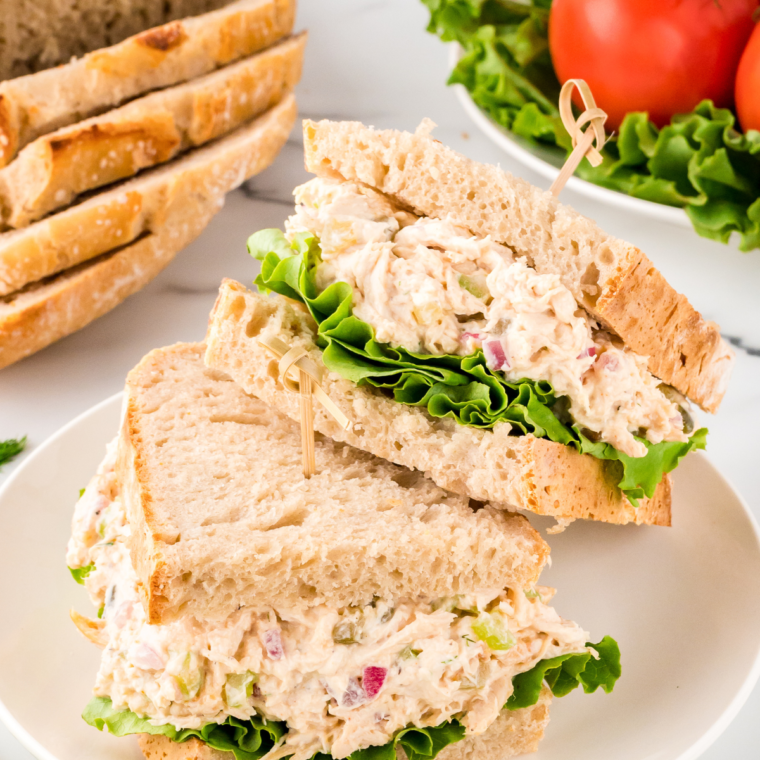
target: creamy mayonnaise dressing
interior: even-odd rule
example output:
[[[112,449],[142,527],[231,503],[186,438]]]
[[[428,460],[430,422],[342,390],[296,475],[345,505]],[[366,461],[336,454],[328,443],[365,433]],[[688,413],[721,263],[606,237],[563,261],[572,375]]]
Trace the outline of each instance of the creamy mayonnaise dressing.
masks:
[[[207,722],[223,722],[229,714],[244,720],[257,713],[270,720],[287,722],[287,738],[267,756],[267,760],[293,755],[296,760],[305,760],[322,751],[340,759],[360,748],[386,744],[398,730],[408,725],[433,726],[457,716],[470,734],[483,733],[496,718],[512,692],[512,677],[533,667],[540,660],[566,653],[585,652],[588,635],[573,622],[565,621],[547,604],[553,589],[506,590],[439,600],[421,598],[373,602],[363,607],[252,611],[241,608],[224,621],[205,622],[188,616],[165,626],[147,624],[128,550],[129,530],[115,484],[111,451],[77,505],[67,559],[70,567],[97,566],[84,582],[95,606],[103,607],[101,639],[105,644],[94,693],[111,699],[116,710],[126,708],[157,723],[197,729]]]
[[[415,216],[394,207],[384,196],[369,188],[353,183],[317,178],[296,189],[296,213],[287,221],[287,235],[309,230],[320,239],[323,263],[316,272],[320,289],[338,281],[348,282],[354,289],[354,314],[374,328],[377,340],[417,352],[467,355],[482,347],[490,369],[503,372],[508,380],[532,379],[550,381],[558,396],[568,396],[573,420],[630,456],[643,456],[647,450],[633,435],[643,435],[652,443],[688,440],[678,406],[663,395],[657,379],[648,371],[646,358],[626,349],[580,308],[557,274],[539,274],[509,249],[488,238],[479,238],[448,221]]]

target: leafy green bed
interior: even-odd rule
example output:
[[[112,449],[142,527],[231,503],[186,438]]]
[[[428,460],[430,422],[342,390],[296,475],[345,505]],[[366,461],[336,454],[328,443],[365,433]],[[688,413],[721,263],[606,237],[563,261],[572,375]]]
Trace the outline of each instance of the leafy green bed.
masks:
[[[628,113],[617,136],[604,147],[605,161],[596,169],[584,161],[575,173],[591,182],[643,199],[684,208],[698,234],[726,243],[734,230],[739,233],[741,250],[746,251],[760,247],[760,132],[749,130],[745,135],[737,131],[734,114],[705,100],[691,113],[674,117],[671,123],[660,130],[641,112]],[[428,29],[445,41],[459,41],[465,52],[448,81],[466,86],[476,104],[503,127],[532,142],[556,146],[564,152],[570,149],[570,139],[562,124],[556,106],[559,90],[548,49],[547,28],[551,0],[534,0],[527,4],[505,0],[423,0],[432,15]]]
[[[81,716],[88,724],[100,730],[106,729],[115,736],[144,733],[165,736],[175,742],[183,742],[196,737],[215,749],[232,752],[237,760],[259,760],[285,735],[287,728],[283,722],[268,722],[257,715],[245,721],[230,717],[222,724],[209,723],[198,729],[178,729],[168,724],[158,726],[128,710],[116,711],[108,698],[93,698]],[[601,688],[609,694],[621,673],[620,654],[617,643],[608,636],[597,644],[587,644],[599,654],[597,659],[589,653],[565,655],[541,661],[531,670],[513,678],[514,691],[505,708],[512,710],[536,705],[544,679],[557,697],[563,696],[581,685],[587,694]],[[433,760],[442,749],[464,738],[464,728],[457,720],[430,728],[407,727],[398,732],[388,744],[357,751],[350,755],[349,760],[396,760],[396,745],[401,745],[410,760]],[[319,753],[313,760],[331,760],[331,756]]]
[[[651,497],[665,473],[670,472],[690,450],[705,447],[706,429],[697,430],[687,443],[665,442],[654,445],[640,438],[648,453],[642,458],[630,458],[609,444],[590,441],[575,425],[564,424],[555,413],[557,399],[550,384],[525,379],[513,383],[488,368],[482,350],[468,357],[418,354],[375,341],[373,328],[352,314],[352,288],[344,282],[334,283],[320,293],[316,284],[316,270],[321,261],[319,242],[312,234],[301,234],[290,244],[279,229],[259,231],[248,239],[248,251],[261,262],[261,272],[254,282],[261,290],[275,292],[304,303],[318,324],[318,342],[327,368],[360,385],[368,384],[393,394],[395,400],[408,405],[425,407],[432,416],[454,418],[459,424],[488,429],[502,421],[510,422],[516,434],[529,434],[567,445],[600,459],[613,461],[619,486],[635,507],[642,497]]]

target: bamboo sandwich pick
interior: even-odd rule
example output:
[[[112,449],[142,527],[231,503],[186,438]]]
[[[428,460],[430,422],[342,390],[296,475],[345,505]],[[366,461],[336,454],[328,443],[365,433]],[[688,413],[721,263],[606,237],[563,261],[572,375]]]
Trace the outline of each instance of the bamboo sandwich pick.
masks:
[[[606,141],[604,125],[607,118],[606,112],[597,107],[591,89],[583,79],[569,79],[562,87],[559,98],[559,109],[562,122],[572,139],[573,148],[559,174],[550,187],[550,192],[557,197],[584,157],[587,157],[593,167],[602,164],[603,158],[600,152]],[[572,94],[577,86],[586,109],[575,121],[572,108]]]
[[[281,381],[288,392],[299,393],[302,451],[302,461],[304,477],[308,478],[316,473],[313,400],[314,396],[345,431],[350,426],[350,421],[328,396],[321,386],[324,375],[324,369],[311,360],[303,347],[291,347],[276,337],[257,340],[259,344],[279,359],[278,367]]]

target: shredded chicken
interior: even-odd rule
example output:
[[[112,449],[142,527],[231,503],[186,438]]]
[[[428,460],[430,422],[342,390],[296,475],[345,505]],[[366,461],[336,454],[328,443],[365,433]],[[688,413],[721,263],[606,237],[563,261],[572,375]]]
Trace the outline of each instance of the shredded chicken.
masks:
[[[96,566],[84,582],[95,606],[102,607],[102,621],[96,625],[99,643],[105,644],[94,693],[111,699],[115,709],[129,709],[158,725],[168,723],[180,728],[195,728],[233,716],[244,720],[257,713],[269,720],[286,722],[288,730],[284,743],[274,748],[266,760],[293,755],[296,760],[306,760],[321,751],[340,759],[361,748],[386,744],[398,730],[409,725],[434,726],[457,716],[471,735],[484,732],[496,718],[512,692],[512,678],[547,657],[586,651],[587,634],[572,622],[565,621],[547,604],[554,590],[548,588],[493,590],[479,595],[437,599],[374,600],[363,607],[260,610],[239,609],[223,621],[203,621],[187,616],[168,625],[148,625],[138,594],[137,581],[128,552],[129,531],[121,501],[114,489],[113,450],[77,504],[67,559],[71,567]]]
[[[317,270],[318,287],[324,288],[336,281],[348,282],[354,290],[354,313],[374,328],[377,340],[420,353],[469,355],[482,348],[490,369],[503,372],[509,382],[525,379],[550,381],[557,395],[568,397],[573,421],[630,456],[644,456],[647,448],[633,436],[643,434],[650,443],[687,440],[680,408],[663,394],[658,380],[648,371],[646,358],[626,349],[580,308],[557,274],[539,274],[507,247],[488,238],[479,238],[449,221],[419,217],[395,208],[382,194],[358,184],[317,178],[296,189],[296,212],[287,222],[287,234],[308,231],[320,238],[323,262]]]

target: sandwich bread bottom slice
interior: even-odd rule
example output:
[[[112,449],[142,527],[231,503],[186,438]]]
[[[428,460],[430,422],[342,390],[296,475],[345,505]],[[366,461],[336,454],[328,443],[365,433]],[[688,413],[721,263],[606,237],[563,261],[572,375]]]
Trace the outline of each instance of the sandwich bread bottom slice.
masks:
[[[58,247],[45,233],[49,229],[59,233],[77,251],[78,231],[86,231],[81,239],[82,253],[97,251],[100,255],[0,297],[0,368],[7,366],[80,329],[112,309],[151,280],[186,246],[199,235],[223,205],[225,194],[270,165],[284,144],[295,120],[296,108],[294,97],[290,93],[276,106],[257,119],[216,142],[191,152],[179,161],[134,180],[124,192],[114,191],[112,199],[101,206],[96,198],[74,208],[41,223],[44,227],[39,238],[30,237],[18,247],[15,258],[9,254],[9,278],[37,265],[26,261],[30,255],[35,261],[40,252],[47,254],[47,260],[55,258]],[[116,233],[123,232],[128,244],[119,246],[114,237],[103,236],[115,244],[110,250],[99,251],[98,239],[87,233],[88,225],[98,225],[97,229],[108,229],[113,221]],[[0,263],[0,281],[3,277],[3,267]]]
[[[353,423],[347,431],[342,430],[320,405],[315,405],[315,425],[318,432],[396,463],[422,471],[439,486],[480,501],[493,501],[566,521],[581,518],[621,524],[628,523],[670,525],[671,481],[666,474],[651,499],[642,499],[635,509],[617,487],[610,464],[549,440],[509,435],[510,425],[498,424],[490,431],[459,425],[451,419],[434,419],[421,408],[404,405],[368,386],[359,386],[333,372],[325,374],[323,389]],[[318,366],[323,366],[320,349],[316,345],[313,319],[298,305],[281,297],[266,298],[251,292],[235,281],[224,280],[208,327],[206,365],[229,374],[242,388],[293,419],[300,419],[298,396],[287,391],[278,377],[277,362],[258,340],[276,337],[288,345],[304,347]]]

